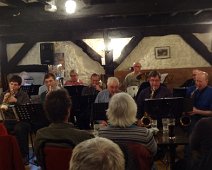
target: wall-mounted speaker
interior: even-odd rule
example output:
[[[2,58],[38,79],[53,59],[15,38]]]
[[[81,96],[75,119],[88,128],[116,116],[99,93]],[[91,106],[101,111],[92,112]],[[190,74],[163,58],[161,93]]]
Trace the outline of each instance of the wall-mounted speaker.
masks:
[[[53,65],[54,63],[54,43],[41,43],[40,46],[40,56],[41,64]]]

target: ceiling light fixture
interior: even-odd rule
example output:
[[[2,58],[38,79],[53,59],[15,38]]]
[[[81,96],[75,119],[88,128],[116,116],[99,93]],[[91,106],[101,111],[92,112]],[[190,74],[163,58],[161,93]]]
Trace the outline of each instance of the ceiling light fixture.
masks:
[[[67,0],[65,3],[65,8],[67,13],[70,14],[74,13],[76,9],[76,2],[73,0]]]

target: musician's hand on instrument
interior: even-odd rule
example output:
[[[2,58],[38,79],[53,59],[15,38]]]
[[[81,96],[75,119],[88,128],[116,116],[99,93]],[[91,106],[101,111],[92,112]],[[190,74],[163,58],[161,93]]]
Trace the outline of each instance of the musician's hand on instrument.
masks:
[[[100,85],[96,85],[95,87],[97,91],[102,91],[102,87],[101,89]]]
[[[4,95],[3,101],[9,100],[7,99],[9,98],[11,94],[8,92]]]
[[[16,103],[17,101],[17,99],[13,96],[11,96],[8,101],[10,103]]]
[[[193,107],[193,111],[187,113],[190,115],[194,115],[198,114],[198,112],[199,110],[195,108],[197,107]]]

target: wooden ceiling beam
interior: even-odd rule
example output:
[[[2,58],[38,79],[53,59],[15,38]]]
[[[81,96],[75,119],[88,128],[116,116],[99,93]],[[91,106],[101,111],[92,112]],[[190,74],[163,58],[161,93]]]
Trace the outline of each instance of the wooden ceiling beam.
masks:
[[[212,65],[212,54],[205,45],[205,44],[202,43],[197,37],[192,34],[180,34],[180,35],[187,44],[188,44],[201,56],[211,65]]]
[[[101,63],[101,59],[102,57],[94,50],[82,40],[74,40],[76,41],[72,41],[81,48],[82,48],[82,49],[92,60],[96,61],[101,64],[103,63]]]

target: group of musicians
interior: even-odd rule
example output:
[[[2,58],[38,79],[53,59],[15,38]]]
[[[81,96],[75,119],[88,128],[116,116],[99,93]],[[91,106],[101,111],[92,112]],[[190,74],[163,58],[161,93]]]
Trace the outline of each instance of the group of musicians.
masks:
[[[166,86],[161,84],[161,76],[159,72],[155,71],[151,71],[148,76],[147,81],[141,77],[141,65],[138,61],[133,64],[133,72],[129,73],[125,78],[124,83],[125,89],[131,86],[136,86],[142,88],[142,90],[138,90],[136,100],[138,108],[137,116],[138,120],[138,125],[142,127],[142,123],[140,122],[141,118],[144,114],[144,110],[143,101],[149,98],[157,98],[172,97],[172,93]],[[191,84],[192,86],[187,88],[187,97],[193,98],[193,110],[188,113],[191,117],[191,130],[199,120],[204,117],[208,117],[212,116],[212,88],[208,84],[208,75],[205,71],[195,70],[195,75],[193,75],[193,80],[196,84]],[[120,92],[120,84],[119,80],[115,77],[109,77],[107,81],[107,88],[105,89],[100,83],[100,76],[95,73],[91,75],[90,81],[91,81],[89,86],[85,86],[82,91],[82,96],[91,95],[97,95],[94,103],[108,103],[111,97],[116,93]],[[18,75],[13,75],[9,80],[9,89],[1,94],[0,98],[1,108],[2,110],[6,110],[8,104],[25,104],[31,102],[29,97],[21,88],[21,79]],[[32,127],[31,127],[29,123],[23,122],[9,122],[5,121],[4,123],[9,132],[14,132],[17,138],[23,157],[28,155],[28,134]],[[40,94],[41,102],[44,102],[46,95],[51,91],[56,90],[60,88],[57,83],[55,75],[51,73],[47,73],[44,78],[44,83],[43,92],[39,92]],[[79,80],[77,72],[75,70],[71,70],[70,75],[71,79],[65,84],[72,85],[83,85],[82,81]],[[37,130],[39,127],[36,127]]]

